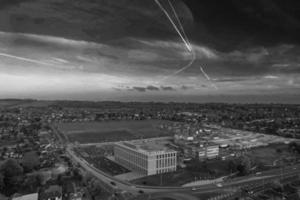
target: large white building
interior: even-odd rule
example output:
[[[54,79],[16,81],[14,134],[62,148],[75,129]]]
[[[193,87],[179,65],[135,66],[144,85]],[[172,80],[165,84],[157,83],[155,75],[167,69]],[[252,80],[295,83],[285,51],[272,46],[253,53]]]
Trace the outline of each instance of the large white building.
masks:
[[[115,143],[114,150],[115,161],[127,168],[133,171],[143,175],[148,175],[159,174],[169,172],[176,171],[177,159],[177,152],[170,149],[158,141],[146,140],[140,141],[131,141]]]

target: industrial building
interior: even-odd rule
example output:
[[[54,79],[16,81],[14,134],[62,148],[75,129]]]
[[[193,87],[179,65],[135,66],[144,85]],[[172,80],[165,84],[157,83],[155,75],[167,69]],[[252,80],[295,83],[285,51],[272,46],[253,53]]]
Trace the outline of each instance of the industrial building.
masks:
[[[189,143],[181,144],[180,146],[183,150],[184,156],[188,158],[196,158],[200,160],[212,159],[218,157],[219,155],[219,145],[214,143],[209,143],[207,142],[202,144],[200,143]]]
[[[177,161],[177,152],[169,148],[164,144],[160,141],[146,140],[141,140],[137,141],[132,141],[120,142],[116,143],[114,147],[114,151],[115,161],[125,167],[133,171],[143,175],[151,175],[164,173],[169,172],[176,171]]]
[[[200,145],[200,147],[198,149],[198,156],[200,160],[208,159],[212,159],[218,157],[219,155],[219,146],[218,144],[214,144],[210,143],[212,144],[206,144]]]

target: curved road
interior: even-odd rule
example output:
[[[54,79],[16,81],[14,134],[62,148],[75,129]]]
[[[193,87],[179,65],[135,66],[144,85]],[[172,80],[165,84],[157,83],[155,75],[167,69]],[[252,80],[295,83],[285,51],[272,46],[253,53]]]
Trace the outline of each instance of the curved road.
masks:
[[[137,185],[124,181],[118,179],[109,175],[94,167],[82,158],[77,156],[75,152],[72,149],[72,145],[68,145],[67,149],[66,147],[67,152],[73,160],[80,164],[84,169],[103,181],[110,186],[112,181],[116,184],[116,188],[133,193],[137,194],[141,192],[150,194],[155,193],[176,192],[174,193],[183,192],[187,192],[195,194],[198,194],[210,192],[225,192],[233,188],[239,188],[252,184],[263,183],[261,182],[267,183],[266,182],[287,177],[298,175],[300,174],[300,164],[294,166],[286,167],[284,170],[280,169],[276,169],[268,171],[262,172],[258,175],[253,175],[245,177],[236,178],[229,181],[224,182],[222,186],[218,186],[214,184],[210,184],[193,187],[189,186],[185,187],[171,187],[145,186]]]
[[[287,167],[283,169],[275,169],[267,171],[262,172],[259,174],[236,178],[222,183],[222,186],[218,186],[214,184],[210,184],[198,186],[175,187],[151,186],[145,186],[137,185],[124,181],[120,180],[105,173],[89,164],[86,160],[76,155],[76,154],[73,150],[73,145],[67,141],[59,134],[57,129],[53,128],[55,133],[66,148],[66,152],[70,157],[74,161],[87,171],[108,185],[115,188],[117,190],[121,190],[129,192],[133,194],[137,194],[144,193],[155,196],[162,196],[167,193],[170,194],[182,194],[180,195],[174,195],[182,198],[183,199],[192,199],[190,194],[197,195],[204,193],[209,193],[213,192],[216,193],[233,191],[241,188],[247,186],[251,185],[264,184],[268,182],[280,179],[297,175],[298,177],[300,174],[300,164],[295,165]],[[114,182],[116,186],[112,186],[111,182]]]

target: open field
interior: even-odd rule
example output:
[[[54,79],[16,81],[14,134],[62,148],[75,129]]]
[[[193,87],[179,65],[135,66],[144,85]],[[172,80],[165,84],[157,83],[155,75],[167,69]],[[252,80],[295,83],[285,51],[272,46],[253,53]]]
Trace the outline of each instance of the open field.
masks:
[[[282,166],[286,165],[292,161],[296,160],[294,159],[299,159],[299,155],[293,153],[289,151],[288,145],[284,144],[273,144],[265,147],[260,147],[249,150],[246,154],[251,158],[251,160],[258,164],[262,164],[268,166],[276,165],[277,166],[284,165]]]
[[[126,140],[147,138],[156,137],[170,136],[170,133],[159,128],[161,121],[157,120],[145,120],[143,121],[120,121],[98,122],[86,122],[70,123],[66,123],[58,124],[58,129],[68,136],[70,140],[74,142],[76,141],[80,143],[89,143],[106,142]]]

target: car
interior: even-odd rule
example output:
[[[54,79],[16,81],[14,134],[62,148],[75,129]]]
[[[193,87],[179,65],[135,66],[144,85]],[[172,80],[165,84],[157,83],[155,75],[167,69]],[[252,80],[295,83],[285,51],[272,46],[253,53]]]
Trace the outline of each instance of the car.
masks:
[[[142,190],[137,191],[141,194],[143,194],[145,192]]]
[[[221,187],[224,186],[220,183],[217,183],[216,185],[217,187]]]
[[[193,191],[197,190],[197,188],[193,187],[192,190]]]

